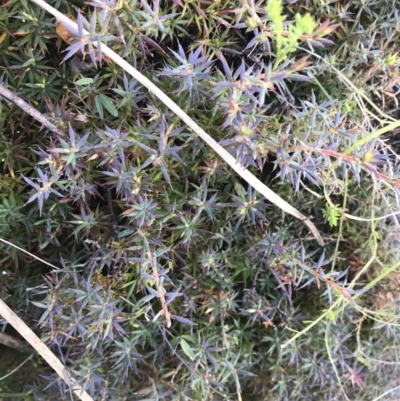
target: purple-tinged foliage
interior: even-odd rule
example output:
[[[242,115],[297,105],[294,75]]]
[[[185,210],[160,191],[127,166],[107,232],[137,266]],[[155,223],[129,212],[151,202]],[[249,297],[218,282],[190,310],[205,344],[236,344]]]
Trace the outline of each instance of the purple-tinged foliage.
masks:
[[[398,157],[381,134],[364,139],[393,120],[391,137],[395,137],[399,86],[397,47],[399,14],[395,6],[384,1],[325,4],[253,0],[244,2],[135,0],[131,1],[93,0],[76,12],[58,0],[52,3],[64,13],[76,13],[79,30],[69,47],[55,37],[53,18],[28,2],[8,1],[0,19],[0,81],[56,124],[62,134],[49,133],[12,103],[1,99],[0,168],[0,237],[28,251],[30,255],[2,243],[1,296],[23,317],[32,320],[32,326],[94,399],[115,400],[283,400],[377,399],[389,388],[397,387],[398,287],[400,179]],[[244,167],[315,223],[326,241],[323,249],[318,247],[304,224],[271,204],[239,177],[164,105],[95,48],[101,40],[165,92]],[[3,392],[28,394],[32,399],[70,399],[69,389],[39,361],[35,360],[35,377],[16,388],[8,381]],[[69,62],[74,57],[94,62],[92,70],[73,71]],[[42,265],[35,255],[59,267],[53,271]]]
[[[34,188],[36,192],[31,195],[27,201],[27,203],[30,203],[37,199],[40,215],[42,212],[43,206],[45,201],[49,198],[50,194],[53,194],[61,198],[65,196],[60,192],[50,187],[54,184],[60,186],[59,181],[60,176],[54,175],[49,178],[48,175],[38,168],[37,172],[39,176],[37,180],[41,185],[37,184],[27,177],[23,176],[23,178],[27,184]]]

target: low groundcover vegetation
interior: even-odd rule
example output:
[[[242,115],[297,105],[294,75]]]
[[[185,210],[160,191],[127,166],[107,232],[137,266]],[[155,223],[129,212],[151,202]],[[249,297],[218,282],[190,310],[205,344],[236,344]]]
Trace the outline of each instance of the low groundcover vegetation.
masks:
[[[47,129],[11,101],[0,97],[0,237],[10,243],[1,242],[0,296],[47,344],[82,386],[95,400],[387,400],[400,398],[399,287],[399,161],[396,151],[398,116],[400,18],[394,1],[372,0],[337,1],[165,0],[52,0],[47,2],[77,23],[80,31],[74,34],[31,0],[4,0],[0,10],[0,84],[31,105],[57,127],[57,133]],[[95,47],[100,40],[154,83],[243,166],[316,225],[325,243],[321,247],[304,223],[274,206],[238,175],[173,112]],[[15,373],[0,381],[0,399],[69,400],[76,397],[37,354]],[[18,353],[2,347],[0,377],[20,364]],[[0,320],[2,330],[18,337],[5,320]],[[57,267],[45,265],[37,257]]]

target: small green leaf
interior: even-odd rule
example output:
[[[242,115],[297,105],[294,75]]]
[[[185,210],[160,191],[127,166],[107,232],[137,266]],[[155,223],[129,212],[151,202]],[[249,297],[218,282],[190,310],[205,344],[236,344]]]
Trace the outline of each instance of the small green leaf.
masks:
[[[237,194],[241,197],[245,198],[246,196],[246,191],[242,185],[240,183],[236,182],[234,185],[235,190]]]
[[[269,19],[273,22],[279,24],[281,21],[281,16],[283,9],[282,0],[270,0],[266,6],[266,10],[268,14]]]
[[[31,301],[32,304],[40,308],[42,308],[47,309],[47,305],[44,304],[39,302]]]
[[[193,396],[195,400],[200,401],[202,401],[203,400],[202,395],[199,391],[196,391],[192,393],[192,397]]]
[[[180,340],[181,347],[183,351],[192,361],[195,359],[195,355],[193,351],[190,347],[188,343],[183,339]]]
[[[104,114],[103,105],[100,96],[96,96],[95,99],[96,108],[99,115],[102,119],[104,118]]]
[[[103,94],[100,95],[101,101],[106,110],[113,116],[116,117],[118,116],[118,112],[116,108],[111,99],[107,96]]]
[[[324,216],[327,220],[330,226],[332,227],[336,227],[340,218],[342,214],[340,208],[336,206],[332,207],[330,204],[326,203],[325,205],[325,209],[322,211]]]
[[[187,335],[183,335],[182,334],[181,339],[183,338],[190,342],[196,343],[195,342],[195,338],[194,340],[193,336]]]
[[[310,35],[313,33],[315,28],[316,28],[316,24],[312,16],[308,13],[307,13],[303,16],[296,14],[295,18],[296,20],[296,28],[303,33]]]
[[[67,161],[67,165],[71,164],[74,168],[76,164],[76,154],[73,152],[71,152],[68,157]]]
[[[75,83],[78,85],[82,85],[82,86],[91,84],[94,81],[93,78],[84,78],[77,80]]]
[[[136,231],[129,229],[127,229],[122,231],[118,234],[118,238],[122,238],[130,235]]]
[[[369,359],[364,358],[362,355],[358,354],[357,353],[356,358],[357,360],[363,364],[368,367],[372,365],[371,364],[368,360]]]

